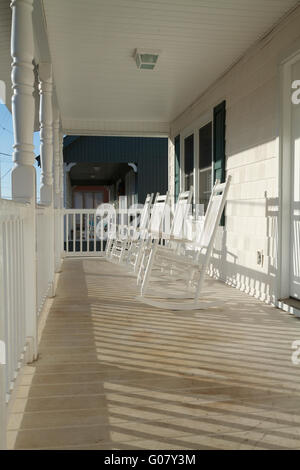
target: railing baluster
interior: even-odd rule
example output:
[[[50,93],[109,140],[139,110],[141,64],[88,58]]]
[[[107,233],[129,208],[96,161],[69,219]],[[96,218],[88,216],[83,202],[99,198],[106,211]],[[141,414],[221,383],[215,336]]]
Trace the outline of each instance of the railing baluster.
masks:
[[[69,252],[69,215],[70,214],[66,213],[66,251]]]
[[[21,290],[21,303],[20,320],[21,340],[22,338],[21,350],[23,351],[25,343],[25,315],[23,314],[25,307],[25,288],[24,283],[25,279],[24,260],[24,226],[23,217],[20,222],[20,268]]]
[[[73,213],[73,252],[75,255],[76,251],[76,213]]]
[[[82,220],[83,214],[81,213],[79,214],[80,220],[80,253],[82,254],[82,229],[83,225],[82,224]]]
[[[8,395],[9,391],[11,378],[11,363],[12,359],[11,350],[11,345],[9,344],[10,332],[10,318],[11,314],[10,297],[10,292],[11,286],[10,286],[9,263],[9,221],[5,221],[3,229],[3,252],[4,258],[3,262],[4,266],[4,288],[7,295],[5,297],[5,307],[6,315],[5,319],[6,355],[6,363],[7,361],[6,370],[6,392]]]
[[[8,222],[8,239],[7,237],[8,245],[8,259],[9,265],[8,269],[9,277],[8,275],[9,289],[9,310],[10,312],[8,321],[9,325],[9,338],[10,360],[10,380],[9,387],[11,386],[11,382],[14,376],[14,354],[15,350],[14,333],[14,305],[13,284],[12,261],[12,227],[11,229],[12,222],[10,219]]]
[[[98,251],[97,250],[97,245],[96,228],[96,212],[94,212],[93,217],[93,229],[94,245],[94,252]]]
[[[103,242],[104,238],[104,224],[102,221],[101,226],[101,242],[100,240],[101,246],[101,252],[105,251],[103,250],[104,240]]]
[[[13,374],[12,379],[14,380],[15,376],[15,372],[17,368],[18,357],[18,353],[17,340],[16,334],[18,330],[17,325],[17,296],[16,292],[17,286],[17,268],[16,263],[15,240],[15,222],[14,218],[11,222],[11,231],[10,235],[11,241],[11,250],[10,259],[11,265],[10,267],[11,273],[12,291],[11,289],[12,297],[12,319],[11,317],[12,323],[11,327],[12,329],[13,351]]]
[[[15,250],[16,254],[16,266],[17,272],[16,270],[17,286],[17,321],[18,329],[17,327],[18,347],[18,358],[19,360],[22,348],[22,344],[21,340],[22,340],[21,334],[20,323],[21,317],[20,319],[21,307],[21,280],[20,276],[21,272],[20,259],[20,247],[19,240],[20,224],[20,220],[16,218],[15,225],[16,232],[15,236],[16,244]]]
[[[90,249],[90,239],[89,222],[89,213],[85,213],[85,230],[87,245],[87,253],[89,253]]]
[[[86,252],[90,251],[89,250],[88,235],[88,224],[87,215],[85,212],[83,215],[84,224],[83,222],[84,238],[86,242]]]

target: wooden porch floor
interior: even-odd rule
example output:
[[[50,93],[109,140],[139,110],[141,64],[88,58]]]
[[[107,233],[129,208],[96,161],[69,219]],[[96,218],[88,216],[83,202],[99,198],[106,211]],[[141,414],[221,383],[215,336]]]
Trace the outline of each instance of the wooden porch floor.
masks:
[[[186,312],[164,311],[141,304],[133,299],[136,294],[135,279],[127,275],[125,270],[102,259],[67,259],[64,263],[57,292],[42,336],[39,359],[25,369],[10,418],[8,438],[10,448],[21,449],[265,449],[300,448],[300,367],[291,363],[291,343],[300,338],[300,321],[277,309],[267,306],[235,289],[210,279],[208,288],[216,290],[216,296],[224,300],[224,307],[208,311]]]

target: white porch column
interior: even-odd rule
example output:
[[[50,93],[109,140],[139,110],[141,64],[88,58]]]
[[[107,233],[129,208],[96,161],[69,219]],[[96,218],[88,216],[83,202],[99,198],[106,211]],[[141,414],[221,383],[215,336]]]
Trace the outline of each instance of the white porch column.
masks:
[[[61,130],[60,135],[60,173],[61,201],[61,212],[62,210],[61,219],[61,258],[64,258],[65,254],[64,241],[65,237],[64,220],[63,212],[64,206],[64,194],[65,190],[64,183],[64,172],[63,151],[63,133]]]
[[[63,133],[61,130],[60,135],[60,145],[59,149],[60,153],[60,178],[61,196],[61,207],[64,208],[64,194],[65,190],[64,183],[64,169],[63,150]]]
[[[174,140],[173,138],[169,136],[168,141],[168,190],[170,194],[171,198],[172,204],[174,204],[175,192],[175,151]]]
[[[62,245],[62,222],[63,224],[62,215],[62,197],[61,195],[62,191],[61,166],[61,151],[60,146],[61,142],[60,123],[60,119],[58,109],[54,107],[53,116],[53,131],[54,153],[54,222],[54,254],[55,272],[60,272],[61,267]]]
[[[41,176],[40,199],[42,204],[50,205],[53,201],[53,120],[52,97],[52,91],[53,87],[52,82],[52,65],[48,63],[39,63],[39,77],[40,85],[39,83],[40,95],[40,145],[41,167]]]
[[[35,202],[36,196],[36,177],[34,165],[35,160],[33,140],[35,109],[35,101],[33,96],[34,86],[34,68],[33,63],[34,49],[32,20],[33,0],[15,0],[11,1],[12,15],[11,44],[12,68],[12,75],[11,73],[13,94],[12,99],[12,116],[14,133],[13,158],[15,165],[12,172],[12,195],[15,200]]]
[[[55,216],[53,208],[53,196],[54,192],[53,181],[53,167],[54,159],[53,136],[53,110],[52,93],[53,89],[52,76],[52,65],[49,63],[40,63],[38,69],[40,97],[40,111],[39,115],[40,121],[40,142],[41,174],[40,199],[41,204],[49,206],[49,210],[42,228],[43,237],[47,244],[48,249],[47,256],[48,282],[48,297],[54,297],[55,252]]]
[[[24,225],[24,263],[26,267],[25,288],[26,294],[24,310],[27,342],[26,358],[29,363],[37,357],[37,323],[36,300],[36,221],[35,212],[36,190],[36,175],[34,166],[35,160],[33,140],[35,109],[35,101],[33,96],[34,86],[34,69],[33,65],[34,51],[33,29],[32,20],[33,0],[11,0],[12,13],[11,44],[12,68],[12,86],[13,90],[12,105],[12,114],[14,134],[13,159],[15,165],[12,172],[12,196],[14,200],[30,202]]]
[[[61,204],[61,188],[60,167],[61,163],[60,161],[61,157],[60,146],[60,121],[58,109],[54,108],[53,115],[53,135],[54,157],[54,208],[60,208]]]

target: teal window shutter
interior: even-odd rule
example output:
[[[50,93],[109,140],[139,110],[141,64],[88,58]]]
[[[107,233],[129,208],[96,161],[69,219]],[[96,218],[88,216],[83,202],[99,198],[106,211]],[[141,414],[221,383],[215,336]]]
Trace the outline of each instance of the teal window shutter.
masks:
[[[226,117],[226,101],[223,101],[213,109],[213,166],[214,184],[217,178],[221,182],[225,182],[225,165],[226,161],[225,148],[225,139]],[[225,217],[223,212],[223,214],[220,225],[225,226]]]
[[[174,170],[175,168],[174,177],[174,190],[175,202],[177,201],[180,190],[180,135],[179,135],[175,137],[174,147],[175,146],[175,155]]]

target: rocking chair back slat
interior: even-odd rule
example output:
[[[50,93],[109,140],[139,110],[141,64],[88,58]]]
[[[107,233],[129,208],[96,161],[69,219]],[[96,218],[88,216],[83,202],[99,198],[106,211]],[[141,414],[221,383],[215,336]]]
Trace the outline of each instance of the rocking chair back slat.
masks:
[[[182,237],[183,226],[187,216],[193,193],[193,187],[191,187],[189,191],[182,192],[179,194],[178,199],[176,204],[174,216],[171,229],[171,234],[173,238],[178,239]]]
[[[164,208],[169,195],[160,195],[160,193],[157,193],[153,205],[152,210],[150,211],[153,195],[150,202],[146,200],[149,203],[147,213],[147,217],[144,218],[145,227],[139,231],[140,235],[137,241],[133,241],[129,249],[128,258],[128,263],[133,266],[134,272],[139,272],[141,262],[144,254],[144,250],[149,238],[151,239],[154,232],[158,232],[161,228],[161,221],[163,216]]]
[[[150,211],[153,198],[154,194],[152,193],[153,194],[148,194],[145,201],[144,206],[140,215],[140,222],[139,227],[140,231],[142,231],[146,229],[148,224]]]
[[[220,184],[218,180],[217,180],[212,192],[208,207],[205,215],[203,227],[196,240],[196,245],[201,248],[208,248],[210,244],[214,237],[215,231],[216,231],[223,211],[227,195],[227,191],[229,187],[230,177],[228,177],[228,181],[227,185],[224,183]]]
[[[207,250],[206,251],[202,264],[198,284],[195,291],[195,300],[199,297],[202,289],[207,269],[213,249],[215,238],[225,205],[232,176],[228,175],[226,183],[219,184],[221,183],[217,180],[212,192],[212,193],[205,217],[203,228],[200,235],[200,242],[201,252],[203,248]]]
[[[158,192],[153,205],[150,221],[149,228],[149,233],[151,238],[151,234],[157,235],[162,230],[164,223],[165,225],[165,218],[169,201],[169,194],[167,193],[164,195],[160,195]]]
[[[137,281],[138,285],[144,279],[144,274],[151,263],[152,255],[152,247],[157,245],[166,225],[169,227],[170,205],[170,201],[169,194],[168,191],[165,195],[161,195],[157,193],[153,207],[150,220],[148,237],[147,242],[143,244],[141,252],[141,260],[138,271]]]

